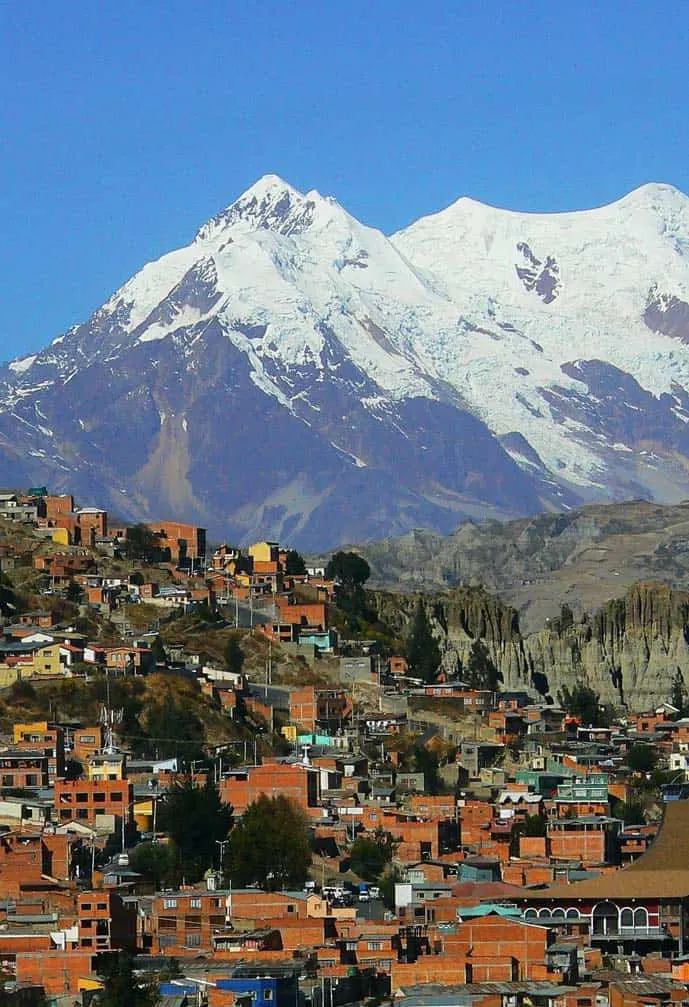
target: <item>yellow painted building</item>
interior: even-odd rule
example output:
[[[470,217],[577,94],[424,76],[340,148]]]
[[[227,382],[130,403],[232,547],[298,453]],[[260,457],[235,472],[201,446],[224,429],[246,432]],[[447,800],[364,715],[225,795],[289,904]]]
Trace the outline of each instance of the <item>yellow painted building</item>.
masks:
[[[57,675],[65,671],[60,663],[60,647],[58,643],[51,643],[38,647],[33,657],[33,676],[40,677],[41,675],[52,676]],[[23,670],[22,677],[26,677]]]
[[[0,663],[0,688],[6,688],[16,683],[19,679],[19,674],[16,666],[10,666],[4,663]]]
[[[145,798],[135,802],[133,808],[133,815],[134,821],[139,832],[152,832],[153,828],[154,802],[153,797]]]
[[[13,724],[13,741],[15,745],[22,740],[23,735],[30,734],[45,734],[48,730],[48,721],[37,721],[39,722],[17,723]]]
[[[256,562],[266,562],[264,563],[276,562],[278,558],[279,543],[267,541],[260,541],[248,547],[248,555]]]
[[[53,528],[51,537],[53,542],[62,545],[67,546],[71,545],[71,538],[69,530],[66,528]]]
[[[126,779],[126,754],[118,752],[98,753],[88,756],[86,763],[87,776],[89,780],[121,780]]]
[[[60,663],[60,645],[56,643],[49,643],[41,645],[36,645],[36,649],[32,651],[29,650],[22,654],[21,659],[17,664],[10,665],[4,662],[0,662],[0,688],[4,688],[12,685],[18,681],[44,676],[56,676],[62,674],[67,674],[67,669]]]

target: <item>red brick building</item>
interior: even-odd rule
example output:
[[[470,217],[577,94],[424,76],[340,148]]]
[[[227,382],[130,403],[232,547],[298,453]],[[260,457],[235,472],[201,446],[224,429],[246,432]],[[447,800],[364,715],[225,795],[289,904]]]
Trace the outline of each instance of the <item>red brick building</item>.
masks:
[[[28,788],[47,787],[50,781],[49,772],[49,757],[43,751],[30,748],[17,748],[0,752],[0,785],[3,789],[10,788]]]
[[[194,565],[197,561],[205,558],[206,548],[206,529],[186,523],[173,520],[167,520],[151,523],[147,526],[158,536],[161,548],[170,550],[171,561],[179,566]]]
[[[55,784],[55,807],[59,822],[74,820],[82,821],[91,826],[95,825],[97,817],[103,815],[113,815],[120,827],[123,818],[127,824],[132,820],[133,785],[129,780],[94,780],[80,779],[78,780],[57,780]]]
[[[288,797],[308,813],[317,808],[319,800],[319,775],[317,770],[301,763],[292,763],[270,758],[260,765],[243,767],[232,770],[221,780],[219,788],[222,801],[234,808],[235,814],[240,815],[262,794],[270,796],[282,795]]]

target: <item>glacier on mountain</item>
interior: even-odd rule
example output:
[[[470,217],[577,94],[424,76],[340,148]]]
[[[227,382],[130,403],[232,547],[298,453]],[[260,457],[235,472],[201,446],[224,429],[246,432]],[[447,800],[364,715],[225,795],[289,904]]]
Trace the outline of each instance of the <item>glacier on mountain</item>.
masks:
[[[191,243],[146,265],[109,298],[87,322],[54,339],[45,350],[11,361],[0,373],[0,472],[22,471],[22,457],[46,448],[40,441],[51,430],[59,481],[70,463],[83,493],[95,497],[99,480],[138,517],[173,502],[213,528],[236,527],[238,534],[293,534],[294,541],[321,544],[329,508],[343,519],[342,535],[365,537],[426,522],[445,529],[466,515],[506,515],[604,497],[647,496],[672,501],[688,496],[689,446],[689,198],[669,185],[647,184],[607,207],[566,213],[530,214],[501,210],[464,198],[390,236],[358,222],[331,197],[299,192],[276,176],[265,176],[199,229]],[[214,473],[202,474],[220,450],[215,436],[234,457],[233,437],[244,441],[256,473],[256,493],[212,486]],[[120,430],[128,420],[142,431],[140,439]],[[107,452],[108,436],[121,437],[121,451]]]

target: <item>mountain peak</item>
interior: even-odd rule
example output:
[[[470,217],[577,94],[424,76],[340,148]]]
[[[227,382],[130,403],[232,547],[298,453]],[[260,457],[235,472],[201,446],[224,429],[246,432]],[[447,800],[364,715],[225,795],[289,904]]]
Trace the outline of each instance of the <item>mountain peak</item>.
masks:
[[[229,226],[242,225],[250,230],[274,230],[284,234],[295,233],[310,222],[309,208],[313,209],[315,192],[305,196],[276,174],[266,174],[260,178],[230,205],[202,226],[196,236],[197,241],[208,240]]]

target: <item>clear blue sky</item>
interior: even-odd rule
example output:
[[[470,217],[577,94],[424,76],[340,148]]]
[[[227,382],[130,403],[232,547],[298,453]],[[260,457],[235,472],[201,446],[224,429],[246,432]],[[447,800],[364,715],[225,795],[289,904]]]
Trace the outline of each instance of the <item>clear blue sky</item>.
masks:
[[[55,0],[24,0],[0,6],[0,188],[3,302],[0,359],[40,347],[71,324],[82,320],[144,262],[190,240],[197,226],[268,171],[278,173],[299,188],[331,193],[356,216],[389,232],[466,194],[497,205],[524,210],[560,210],[606,203],[647,180],[667,181],[689,192],[688,52],[689,5],[685,0],[576,2],[388,0],[202,0],[127,0],[60,3]]]

